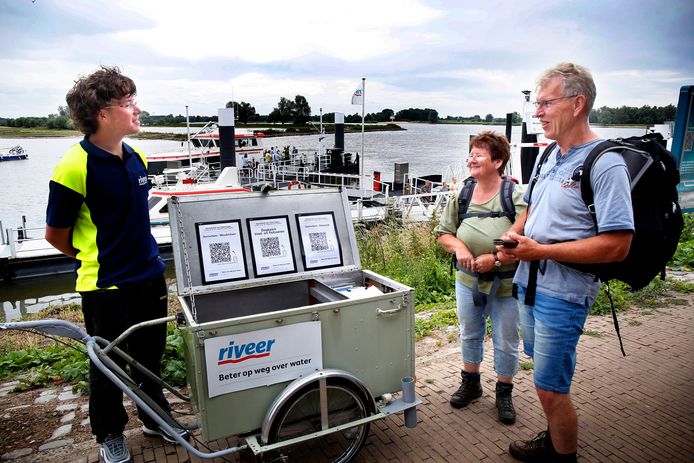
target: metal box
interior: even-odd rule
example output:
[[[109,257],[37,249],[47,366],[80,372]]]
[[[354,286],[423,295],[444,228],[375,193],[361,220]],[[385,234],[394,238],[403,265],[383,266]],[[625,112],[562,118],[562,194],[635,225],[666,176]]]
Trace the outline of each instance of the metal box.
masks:
[[[258,431],[274,399],[294,379],[321,369],[343,369],[360,379],[375,397],[401,390],[401,378],[414,375],[414,293],[411,288],[361,268],[357,245],[346,194],[337,188],[303,190],[171,198],[169,210],[179,297],[185,318],[182,328],[191,396],[201,421],[202,438],[208,440]]]

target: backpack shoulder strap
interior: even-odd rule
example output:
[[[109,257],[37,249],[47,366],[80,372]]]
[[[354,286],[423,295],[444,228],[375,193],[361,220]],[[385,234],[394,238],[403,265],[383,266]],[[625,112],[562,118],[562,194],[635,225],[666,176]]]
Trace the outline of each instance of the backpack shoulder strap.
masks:
[[[546,161],[552,151],[553,151],[557,144],[556,142],[552,142],[543,152],[536,167],[535,172],[529,184],[528,195],[529,200],[528,204],[529,206],[532,199],[532,193],[536,183],[537,183],[542,166]]]
[[[525,294],[524,303],[529,306],[534,306],[535,302],[535,298],[537,281],[537,274],[539,270],[539,261],[530,261],[528,277]],[[539,178],[542,166],[546,161],[558,143],[553,142],[548,146],[546,147],[541,156],[535,169],[535,172],[529,183],[527,195],[529,199],[528,204],[529,207],[532,200],[532,192]]]
[[[606,140],[594,147],[584,160],[581,172],[581,192],[582,198],[587,207],[590,212],[597,229],[597,218],[595,214],[594,199],[594,192],[592,188],[591,179],[592,169],[596,161],[604,154],[609,151],[612,151],[615,147],[619,147],[623,146],[619,142],[611,140]]]
[[[465,181],[458,198],[458,225],[459,227],[466,215],[472,197],[473,191],[477,183],[476,179],[470,175]]]
[[[505,176],[502,179],[500,195],[503,210],[511,223],[514,223],[516,214],[513,199],[513,194],[515,187],[515,182]]]

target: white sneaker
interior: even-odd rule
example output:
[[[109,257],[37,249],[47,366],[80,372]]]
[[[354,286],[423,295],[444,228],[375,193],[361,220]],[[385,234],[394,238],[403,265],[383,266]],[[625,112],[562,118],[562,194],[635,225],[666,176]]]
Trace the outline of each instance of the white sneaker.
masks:
[[[125,437],[122,435],[108,435],[101,444],[100,454],[102,463],[131,463],[131,456],[127,447]]]

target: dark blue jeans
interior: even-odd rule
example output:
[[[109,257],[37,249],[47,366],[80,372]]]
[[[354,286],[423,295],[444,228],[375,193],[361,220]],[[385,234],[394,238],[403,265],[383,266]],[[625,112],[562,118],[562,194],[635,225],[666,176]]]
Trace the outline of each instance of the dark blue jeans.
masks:
[[[165,317],[167,313],[167,290],[165,280],[163,276],[140,283],[128,285],[124,288],[82,292],[82,308],[87,332],[93,336],[99,336],[110,341],[115,339],[130,326],[143,321]],[[90,384],[89,413],[92,432],[100,444],[110,434],[121,435],[128,420],[128,416],[123,405],[123,393],[90,361]],[[119,347],[156,375],[160,375],[161,361],[166,341],[166,325],[162,324],[135,331]],[[130,377],[158,404],[166,410],[170,410],[162,391],[161,387],[133,368]],[[138,415],[143,424],[150,428],[157,426],[151,418],[138,408]],[[111,358],[123,367],[124,363],[114,354]]]

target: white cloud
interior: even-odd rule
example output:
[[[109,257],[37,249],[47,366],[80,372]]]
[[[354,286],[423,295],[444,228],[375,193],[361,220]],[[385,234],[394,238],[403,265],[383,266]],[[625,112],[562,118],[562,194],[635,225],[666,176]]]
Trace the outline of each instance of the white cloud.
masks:
[[[356,0],[344,3],[313,0],[243,2],[212,0],[195,3],[170,0],[72,0],[68,2],[7,2],[0,11],[0,38],[5,45],[0,63],[0,116],[45,115],[55,111],[76,77],[95,70],[99,64],[117,65],[137,82],[142,107],[155,114],[184,113],[188,103],[192,114],[212,114],[232,98],[252,103],[261,114],[269,113],[281,97],[305,96],[314,111],[355,113],[361,109],[348,103],[362,76],[367,78],[366,112],[413,107],[436,109],[440,115],[494,114],[497,118],[520,107],[520,90],[533,88],[538,73],[555,63],[568,60],[584,64],[593,71],[598,88],[598,105],[661,105],[675,103],[680,85],[694,83],[694,63],[690,56],[694,33],[687,20],[693,9],[686,0],[673,0],[665,15],[645,18],[637,11],[650,11],[654,0],[624,0],[569,3],[556,0],[529,0],[524,2],[455,0]],[[614,21],[615,13],[624,10],[626,24]],[[647,24],[635,34],[634,22],[642,20]]]
[[[257,63],[284,61],[311,54],[320,54],[348,61],[356,61],[376,57],[398,50],[401,45],[398,35],[399,30],[420,26],[438,17],[441,13],[414,0],[355,0],[343,3],[320,1],[293,2],[277,0],[259,0],[252,2],[232,2],[220,0],[201,3],[199,7],[172,8],[170,1],[163,0],[149,1],[129,0],[123,3],[137,14],[144,15],[156,23],[151,28],[125,30],[113,34],[113,39],[153,49],[158,54],[197,62],[207,59],[235,59]]]

